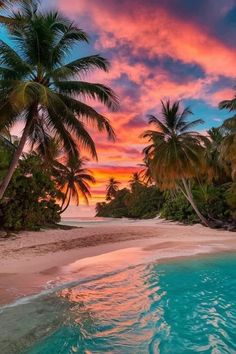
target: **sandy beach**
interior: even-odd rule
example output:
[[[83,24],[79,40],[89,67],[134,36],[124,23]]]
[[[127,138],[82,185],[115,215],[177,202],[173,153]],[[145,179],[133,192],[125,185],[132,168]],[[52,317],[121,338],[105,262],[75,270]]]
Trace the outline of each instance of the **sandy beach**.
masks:
[[[21,233],[12,238],[0,240],[0,303],[6,303],[25,295],[36,293],[55,278],[65,270],[67,265],[76,263],[76,267],[91,267],[91,262],[115,261],[129,265],[136,261],[140,262],[149,256],[156,260],[175,259],[179,257],[186,257],[207,254],[236,251],[236,233],[226,231],[209,229],[200,225],[186,226],[155,219],[144,221],[114,220],[107,222],[93,223],[82,223],[83,227],[70,230],[47,230],[39,232],[27,232]]]

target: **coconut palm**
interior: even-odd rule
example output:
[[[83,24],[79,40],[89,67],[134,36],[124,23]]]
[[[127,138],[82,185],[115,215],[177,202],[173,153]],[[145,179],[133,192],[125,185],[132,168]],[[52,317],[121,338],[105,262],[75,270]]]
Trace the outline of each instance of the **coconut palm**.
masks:
[[[204,225],[208,225],[207,221],[198,208],[193,197],[191,187],[191,180],[199,174],[203,166],[204,146],[205,138],[198,133],[191,130],[196,126],[204,121],[199,119],[192,121],[188,121],[188,117],[193,114],[189,107],[181,110],[179,101],[172,104],[169,100],[165,102],[161,101],[162,109],[161,117],[149,116],[149,123],[155,126],[157,130],[147,130],[142,136],[148,139],[151,144],[144,149],[144,153],[150,164],[150,169],[154,180],[162,189],[171,189],[176,188],[180,190],[189,202]]]
[[[108,201],[115,197],[119,189],[120,182],[118,181],[113,177],[112,176],[109,180],[108,185],[106,187],[106,200],[108,200]]]
[[[142,164],[139,164],[140,167],[142,167],[141,172],[140,170],[139,175],[143,183],[147,185],[151,185],[153,184],[153,180],[151,171],[150,167],[150,163],[148,159],[149,158],[145,156]]]
[[[15,5],[29,6],[30,5],[32,7],[37,7],[37,1],[31,0],[1,0],[0,3],[0,10],[6,12],[6,10],[12,9],[14,6]],[[19,25],[19,23],[15,17],[10,14],[11,15],[5,14],[7,15],[0,15],[0,23],[7,25],[10,29],[17,21]]]
[[[226,170],[230,171],[232,179],[236,181],[236,117],[234,117],[226,120],[222,126],[225,132],[225,136],[222,142],[220,149],[220,158],[223,163],[226,167]]]
[[[236,116],[232,116],[234,117],[228,119],[223,122],[222,128],[225,134],[225,136],[221,145],[220,158],[221,156],[222,161],[226,163],[229,167],[231,171],[232,178],[236,180]],[[222,109],[227,109],[231,112],[236,110],[236,96],[231,100],[227,100],[223,101],[219,104],[219,108]]]
[[[207,174],[208,180],[213,180],[214,182],[223,183],[227,182],[228,178],[227,177],[222,159],[220,157],[221,147],[225,137],[223,130],[219,127],[220,128],[211,128],[211,129],[207,131],[209,139],[206,146],[205,155],[207,163]]]
[[[91,124],[100,131],[106,131],[109,138],[114,139],[114,132],[107,118],[85,103],[83,99],[96,100],[103,104],[110,109],[116,109],[118,104],[117,98],[111,89],[99,83],[86,82],[81,80],[83,75],[95,69],[107,71],[109,66],[108,61],[99,55],[94,55],[77,59],[65,64],[68,55],[75,44],[82,42],[88,43],[88,37],[86,33],[77,27],[57,12],[42,13],[38,9],[33,12],[31,6],[24,6],[24,11],[16,16],[25,18],[29,13],[28,20],[19,26],[15,25],[12,34],[15,44],[14,49],[1,39],[0,44],[0,127],[10,127],[18,120],[24,121],[25,124],[19,145],[15,153],[6,176],[0,188],[0,198],[2,198],[16,167],[27,140],[40,141],[42,134],[57,135],[68,154],[78,156],[78,147],[88,150],[93,157],[97,158],[95,144],[87,129],[87,124]]]
[[[95,179],[92,174],[90,170],[85,168],[84,166],[87,160],[79,157],[80,158],[70,158],[66,164],[59,163],[55,166],[54,171],[55,179],[57,187],[64,195],[61,207],[61,214],[69,207],[71,201],[74,200],[78,207],[81,197],[88,205],[88,198],[91,197],[90,188],[90,183],[95,184]]]
[[[139,173],[138,172],[134,172],[131,177],[129,181],[129,184],[132,189],[136,189],[135,188],[142,185],[142,181]]]

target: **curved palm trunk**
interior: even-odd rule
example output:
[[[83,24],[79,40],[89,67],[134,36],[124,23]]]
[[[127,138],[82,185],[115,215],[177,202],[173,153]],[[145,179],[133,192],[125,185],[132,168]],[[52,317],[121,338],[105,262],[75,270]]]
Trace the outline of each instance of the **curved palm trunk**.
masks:
[[[28,137],[33,119],[31,118],[30,120],[29,118],[24,129],[19,145],[15,151],[7,173],[0,186],[0,200],[2,199],[7,188],[10,182],[14,172],[18,164],[20,157],[22,153]]]
[[[205,226],[209,227],[208,221],[206,219],[201,213],[198,208],[194,201],[191,189],[186,180],[183,177],[182,181],[183,185],[183,190],[180,186],[181,193],[182,192],[191,205],[197,215],[201,221]]]
[[[64,205],[69,191],[69,184],[68,184],[67,188],[62,201],[61,207],[62,209]]]
[[[71,198],[71,193],[70,191],[68,200],[66,204],[66,205],[63,210],[60,211],[60,215],[64,212],[66,211],[69,206]]]

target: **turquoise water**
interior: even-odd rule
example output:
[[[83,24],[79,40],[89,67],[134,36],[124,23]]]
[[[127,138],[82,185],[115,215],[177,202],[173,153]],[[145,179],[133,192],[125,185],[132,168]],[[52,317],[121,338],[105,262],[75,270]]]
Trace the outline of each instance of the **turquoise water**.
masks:
[[[1,354],[9,353],[42,354],[66,354],[79,353],[83,354],[96,353],[138,354],[147,353],[174,354],[209,353],[213,354],[236,353],[236,256],[231,256],[204,258],[196,260],[178,261],[167,264],[158,264],[154,263],[132,267],[80,282],[55,293],[38,297],[15,306],[3,309],[0,318],[1,323],[0,340]]]

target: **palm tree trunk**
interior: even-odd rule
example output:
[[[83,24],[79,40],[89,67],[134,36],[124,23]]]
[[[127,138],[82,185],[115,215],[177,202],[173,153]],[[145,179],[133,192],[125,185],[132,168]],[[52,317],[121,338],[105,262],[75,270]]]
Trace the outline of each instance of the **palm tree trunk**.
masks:
[[[28,119],[26,124],[19,144],[14,153],[13,158],[11,162],[7,173],[0,186],[0,200],[2,199],[8,186],[10,182],[14,172],[18,164],[20,157],[22,153],[27,140],[33,119],[31,118],[32,119]]]
[[[68,200],[66,204],[66,205],[63,210],[60,211],[60,215],[64,212],[66,211],[69,206],[71,198],[71,193],[70,191]]]
[[[189,185],[188,184],[187,182],[183,177],[182,181],[184,190],[180,187],[181,192],[182,192],[191,205],[197,215],[201,221],[205,226],[209,227],[208,221],[206,219],[201,213],[198,208],[193,198],[192,192]]]
[[[67,188],[62,201],[61,207],[62,209],[64,205],[68,194],[69,188],[69,183],[67,187]]]

